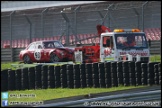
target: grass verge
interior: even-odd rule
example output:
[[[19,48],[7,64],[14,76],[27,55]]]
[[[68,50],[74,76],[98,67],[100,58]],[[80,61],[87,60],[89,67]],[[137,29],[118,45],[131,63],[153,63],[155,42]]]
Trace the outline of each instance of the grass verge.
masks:
[[[12,94],[18,94],[16,95],[25,94],[33,94],[37,97],[23,98],[19,98],[13,97],[15,98],[9,98],[9,101],[40,101],[54,99],[68,97],[81,95],[85,95],[91,93],[91,94],[94,93],[110,92],[113,91],[124,90],[128,89],[137,88],[146,87],[144,86],[126,86],[128,87],[122,86],[118,86],[120,87],[104,88],[84,88],[72,89],[66,88],[62,89],[64,88],[49,89],[33,90],[16,91],[9,91],[9,95]]]

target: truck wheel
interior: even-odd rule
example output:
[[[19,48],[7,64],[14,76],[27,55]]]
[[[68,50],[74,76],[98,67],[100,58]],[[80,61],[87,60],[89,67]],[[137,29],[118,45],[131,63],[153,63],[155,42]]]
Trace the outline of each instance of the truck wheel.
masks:
[[[29,56],[27,55],[26,54],[23,58],[24,64],[30,64],[31,62],[31,60]]]
[[[51,53],[50,56],[50,62],[54,63],[55,62],[59,62],[60,60],[60,59],[55,53]]]

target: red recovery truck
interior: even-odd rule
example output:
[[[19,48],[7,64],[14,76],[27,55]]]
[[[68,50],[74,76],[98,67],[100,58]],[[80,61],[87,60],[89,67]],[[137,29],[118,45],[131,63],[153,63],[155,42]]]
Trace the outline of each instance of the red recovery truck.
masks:
[[[112,31],[108,28],[102,25],[97,25],[98,35],[100,39],[100,43],[96,44],[97,45],[86,46],[76,47],[75,50],[75,57],[74,61],[80,63],[89,63],[98,62],[117,61],[121,61],[125,60],[132,61],[147,61],[148,63],[149,59],[150,53],[148,45],[146,38],[145,33],[140,31],[139,29],[114,29],[114,31]]]

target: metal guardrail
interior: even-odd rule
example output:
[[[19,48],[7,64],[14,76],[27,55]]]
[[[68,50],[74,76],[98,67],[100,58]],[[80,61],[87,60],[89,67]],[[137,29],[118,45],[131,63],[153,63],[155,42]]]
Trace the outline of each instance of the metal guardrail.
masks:
[[[153,91],[142,92],[136,93],[126,93],[115,95],[106,96],[94,98],[78,100],[74,101],[70,101],[62,102],[47,104],[39,106],[33,106],[36,107],[63,107],[67,106],[69,107],[80,106],[78,107],[83,106],[81,107],[87,106],[85,107],[90,106],[88,107],[97,106],[117,106],[122,104],[126,106],[131,106],[129,105],[136,106],[157,106],[157,107],[161,106],[161,90],[155,90]],[[149,101],[150,102],[145,102],[145,101]],[[135,105],[132,105],[133,104]]]

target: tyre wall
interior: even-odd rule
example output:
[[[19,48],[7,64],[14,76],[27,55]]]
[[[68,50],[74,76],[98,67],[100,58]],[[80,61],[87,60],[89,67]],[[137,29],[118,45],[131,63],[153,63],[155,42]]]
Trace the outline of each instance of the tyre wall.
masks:
[[[126,61],[124,62],[111,62],[99,63],[77,64],[72,65],[70,64],[65,64],[60,66],[46,65],[38,65],[34,67],[25,68],[21,69],[13,70],[9,69],[1,70],[1,91],[23,90],[38,89],[59,88],[87,88],[85,87],[104,88],[117,87],[121,85],[124,86],[130,86],[149,85],[147,86],[156,85],[161,85],[161,63],[159,62],[152,62],[148,63],[144,62],[130,62]]]

